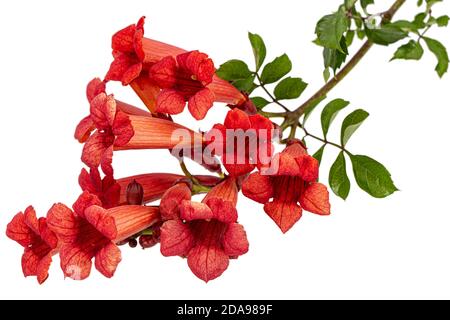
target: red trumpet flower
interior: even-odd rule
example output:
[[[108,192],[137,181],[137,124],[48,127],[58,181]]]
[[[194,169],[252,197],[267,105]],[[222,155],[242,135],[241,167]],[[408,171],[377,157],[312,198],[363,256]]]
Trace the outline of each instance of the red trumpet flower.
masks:
[[[261,170],[261,172],[251,174],[244,182],[242,188],[243,194],[249,198],[260,203],[264,204],[264,210],[280,228],[284,234],[302,217],[302,209],[314,213],[321,215],[330,215],[329,193],[323,184],[316,182],[318,177],[318,161],[306,153],[306,150],[301,143],[296,142],[287,147],[284,151],[276,155],[272,161],[270,169],[266,167]]]
[[[62,204],[55,204],[49,212],[47,219],[49,227],[63,241],[60,250],[61,267],[65,275],[76,280],[82,280],[89,276],[92,264],[91,259],[95,257],[95,268],[106,277],[112,277],[121,259],[121,252],[115,243],[122,241],[154,224],[159,221],[159,209],[155,207],[150,207],[131,205],[117,207],[109,209],[102,208],[100,200],[94,195],[84,192],[72,207],[74,211]]]
[[[6,235],[11,239],[15,241],[24,247],[24,252],[22,258],[22,268],[24,276],[36,276],[40,285],[48,278],[48,272],[52,259],[53,254],[57,253],[58,240],[55,234],[48,229],[46,218],[37,218],[34,208],[30,206],[25,211],[25,213],[19,212],[7,226]]]
[[[230,258],[235,258],[246,253],[249,246],[244,228],[237,221],[237,214],[236,207],[238,190],[234,178],[229,178],[212,189],[206,196],[201,203],[190,201],[191,193],[188,187],[183,184],[178,184],[167,191],[161,201],[161,217],[165,221],[161,228],[161,251],[164,256],[180,256],[187,257],[188,265],[192,272],[199,278],[207,282],[220,276],[228,267]]]
[[[105,175],[113,175],[112,160],[113,150],[146,149],[170,149],[176,146],[181,147],[190,147],[197,143],[202,141],[202,135],[186,128],[171,121],[152,117],[148,112],[141,111],[144,115],[136,115],[136,108],[116,101],[112,95],[107,95],[103,92],[99,92],[93,99],[89,92],[97,92],[89,88],[97,85],[93,82],[88,86],[88,99],[90,99],[90,116],[83,119],[78,126],[76,131],[75,136],[80,142],[85,142],[82,157],[82,161],[90,167],[97,168],[100,164]],[[182,131],[182,140],[174,133]],[[91,121],[93,126],[88,125]],[[130,111],[134,113],[126,113]],[[94,133],[90,133],[95,129]]]
[[[190,112],[198,119],[202,119],[214,101],[222,102],[233,105],[245,104],[248,100],[245,96],[229,83],[217,77],[211,60],[205,58],[206,55],[194,51],[188,54],[186,50],[177,47],[144,37],[144,16],[136,24],[128,26],[112,36],[112,46],[114,59],[105,78],[106,81],[114,80],[121,81],[123,85],[130,85],[151,111],[155,111],[157,96],[159,109],[163,112],[175,114],[181,112],[187,100],[189,100]],[[161,76],[164,76],[169,69],[178,73],[184,72],[183,76],[178,78],[175,92],[165,90],[162,97],[158,97],[159,89],[160,88],[170,88]],[[192,69],[193,65],[188,60],[202,61],[207,70]],[[168,106],[168,101],[177,102],[177,107]],[[157,67],[150,72],[150,78],[148,73],[156,63]],[[158,70],[163,70],[162,74],[154,74]],[[174,64],[176,58],[178,66]],[[205,90],[205,85],[210,90]],[[188,56],[191,58],[185,60]],[[179,91],[180,87],[184,89]]]
[[[260,166],[268,163],[271,157],[273,147],[271,141],[274,127],[271,121],[264,117],[258,114],[254,115],[249,115],[243,111],[238,109],[234,109],[229,111],[223,124],[216,124],[213,128],[206,136],[214,150],[218,154],[222,156],[222,163],[230,175],[236,177],[250,173],[256,166]]]
[[[90,168],[89,172],[83,168],[79,176],[78,181],[82,191],[87,191],[92,194],[97,196],[100,200],[104,208],[111,208],[119,205],[121,198],[121,185],[117,183],[112,175],[107,175],[102,179],[99,172],[98,168]]]

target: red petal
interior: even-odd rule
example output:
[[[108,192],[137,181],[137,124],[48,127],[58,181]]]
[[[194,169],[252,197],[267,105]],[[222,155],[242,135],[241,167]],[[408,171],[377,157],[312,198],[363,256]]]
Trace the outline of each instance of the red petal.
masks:
[[[258,135],[260,130],[262,134],[257,137],[264,137],[265,140],[270,141],[272,136],[273,125],[271,121],[263,116],[258,114],[257,115],[253,115],[249,116],[249,117],[251,124],[251,128],[257,130],[258,130]],[[262,133],[267,132],[267,135]]]
[[[238,216],[237,211],[235,206],[232,202],[228,201],[218,198],[210,198],[205,202],[211,210],[213,214],[213,218],[219,221],[226,223],[236,222]]]
[[[112,166],[113,150],[113,145],[111,145],[104,151],[101,157],[100,164],[103,172],[107,175],[113,175],[114,171]]]
[[[103,93],[105,92],[106,88],[105,82],[98,78],[93,78],[95,79],[91,80],[87,86],[86,93],[88,101],[91,102],[98,94]]]
[[[246,130],[250,129],[251,125],[251,123],[248,115],[244,112],[238,109],[233,109],[227,113],[227,115],[225,119],[224,124],[227,129],[241,129],[245,131]]]
[[[22,266],[22,270],[25,277],[32,276],[36,276],[37,274],[37,266],[39,262],[41,257],[37,254],[35,252],[32,248],[25,248],[24,253],[22,256],[22,261],[21,259]]]
[[[126,86],[130,84],[132,82],[139,77],[142,71],[143,67],[142,63],[137,63],[130,65],[123,74],[121,79],[122,85]]]
[[[269,199],[273,197],[274,192],[272,182],[270,177],[262,175],[259,173],[253,173],[247,177],[247,179],[243,182],[242,189],[243,194],[247,197],[262,204],[266,203]]]
[[[244,230],[243,226],[237,223],[230,223],[223,237],[222,243],[224,250],[225,254],[232,257],[236,257],[244,254],[248,252],[249,246],[245,230]]]
[[[195,79],[202,83],[203,85],[207,85],[212,82],[215,71],[214,65],[212,60],[205,54],[198,51],[192,51],[190,52],[184,53],[177,56],[177,61],[181,69],[185,72],[195,77]]]
[[[130,117],[125,113],[121,111],[117,111],[113,125],[113,132],[116,137],[114,144],[116,146],[123,146],[127,144],[131,139],[134,135],[134,130],[130,120]]]
[[[42,284],[47,279],[49,275],[48,273],[50,266],[52,262],[52,254],[50,253],[41,258],[37,265],[36,270],[37,279],[39,284]]]
[[[262,172],[273,175],[282,176],[299,176],[300,174],[299,166],[294,157],[289,154],[285,152],[280,153],[275,155],[271,163],[271,168],[266,173],[266,167]]]
[[[58,239],[56,235],[50,230],[47,224],[46,218],[42,217],[38,219],[39,227],[39,233],[42,240],[52,249],[56,248],[58,245]]]
[[[318,183],[313,183],[307,187],[301,195],[299,200],[301,205],[304,210],[321,215],[329,215],[330,213],[329,193],[325,185]]]
[[[98,129],[103,130],[108,130],[113,124],[115,117],[117,109],[115,100],[112,95],[108,95],[108,96],[104,93],[100,93],[91,101],[90,106],[90,115],[95,124]]]
[[[132,24],[122,29],[115,33],[112,37],[112,49],[115,50],[123,52],[134,53],[134,40],[136,29],[136,25]]]
[[[160,207],[161,216],[163,220],[178,219],[180,212],[180,206],[184,200],[191,200],[191,191],[185,183],[178,183],[172,187],[167,190],[161,198]]]
[[[95,265],[96,269],[106,277],[111,278],[114,274],[118,265],[121,260],[121,251],[114,243],[110,242],[105,246],[100,249],[97,253],[95,257]]]
[[[33,207],[32,206],[28,206],[30,207],[27,207],[24,213],[25,220],[24,221],[27,226],[37,235],[40,235],[39,228],[39,224],[38,220],[36,216],[36,213]]]
[[[86,142],[83,148],[82,156],[82,160],[87,166],[96,168],[100,165],[103,154],[111,145],[113,145],[114,140],[114,136],[108,134],[96,132],[91,136],[89,138]]]
[[[47,223],[49,229],[57,235],[62,241],[69,242],[74,241],[78,232],[78,222],[72,211],[66,205],[59,203],[52,206],[50,210],[48,211],[46,223]]]
[[[181,113],[184,109],[186,102],[183,96],[176,91],[171,89],[162,90],[157,99],[156,111],[160,113],[166,113],[174,115]]]
[[[306,154],[296,158],[300,171],[300,175],[304,181],[309,182],[313,182],[317,181],[319,174],[319,164],[318,160],[309,155]]]
[[[176,75],[177,69],[176,62],[174,58],[170,56],[168,56],[155,63],[149,70],[149,76],[152,81],[161,88],[171,88],[175,85],[176,81]]]
[[[74,136],[80,143],[84,143],[89,137],[90,136],[92,131],[95,130],[95,126],[94,122],[90,116],[87,116],[80,121],[76,128]]]
[[[200,120],[204,119],[206,115],[209,110],[213,105],[215,97],[213,92],[207,88],[206,88],[199,91],[193,96],[189,99],[188,104],[188,108],[191,114],[196,120]]]
[[[187,221],[200,220],[208,220],[214,218],[214,215],[209,206],[203,203],[196,202],[187,200],[181,201],[180,210],[180,218]]]
[[[226,225],[222,223],[214,221],[209,222],[205,222],[196,225],[195,229],[196,239],[196,244],[190,251],[188,255],[188,265],[194,274],[201,279],[207,282],[218,277],[227,269],[229,262],[229,257],[224,252],[221,245],[221,241],[224,230],[225,232]]]
[[[94,169],[97,173],[96,176],[100,179],[100,176],[97,168],[93,169],[91,169],[91,174],[85,169],[83,168],[80,173],[79,177],[78,178],[78,182],[82,190],[83,191],[87,191],[91,193],[97,193],[99,189],[100,183],[101,185],[101,180],[93,180],[92,173]]]
[[[246,160],[247,163],[242,164],[235,164],[236,161],[231,161],[230,163],[225,160],[223,160],[223,164],[230,176],[234,177],[238,177],[247,174],[251,172],[255,169],[255,165],[253,164],[248,163],[251,160]]]
[[[21,212],[16,214],[11,221],[7,226],[6,235],[11,239],[15,241],[24,247],[31,245],[35,238],[35,235],[29,227],[25,224],[25,215]]]
[[[161,228],[161,253],[165,256],[186,256],[192,246],[194,241],[193,236],[191,232],[188,227],[179,220],[169,220],[164,223]]]
[[[111,63],[110,68],[108,72],[105,77],[105,81],[121,81],[123,85],[127,85],[139,76],[142,70],[142,64],[137,58],[120,52],[116,53],[114,61]]]
[[[84,191],[78,198],[72,207],[73,207],[75,213],[78,217],[85,218],[85,211],[88,207],[93,206],[101,206],[102,204],[100,200],[97,196],[86,191]]]
[[[285,202],[277,200],[272,201],[274,202],[267,203],[263,206],[265,211],[280,228],[283,233],[285,233],[300,219],[302,215],[302,211],[301,207],[294,202]]]
[[[108,215],[107,211],[101,207],[96,205],[86,208],[85,212],[85,217],[87,221],[99,231],[102,235],[111,240],[115,239],[117,235],[117,230],[114,218]]]
[[[66,277],[69,277],[75,280],[83,280],[89,276],[92,265],[91,258],[92,260],[93,255],[92,253],[85,251],[79,246],[74,244],[63,245],[60,252],[61,267]]]

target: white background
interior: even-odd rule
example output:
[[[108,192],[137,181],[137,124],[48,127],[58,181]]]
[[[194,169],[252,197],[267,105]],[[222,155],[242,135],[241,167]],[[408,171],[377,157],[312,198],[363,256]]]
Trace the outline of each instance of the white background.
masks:
[[[251,64],[253,60],[246,31],[260,33],[266,41],[269,59],[286,52],[294,62],[293,74],[310,83],[305,98],[323,84],[321,49],[312,44],[315,23],[319,18],[335,9],[341,1],[147,1],[3,1],[0,10],[1,47],[0,52],[1,113],[0,120],[1,153],[0,178],[0,298],[102,298],[189,299],[224,298],[273,299],[308,298],[450,298],[450,250],[449,169],[448,134],[450,75],[440,81],[434,71],[435,59],[427,52],[421,62],[388,62],[395,48],[375,47],[351,74],[329,97],[350,99],[352,108],[365,108],[372,115],[347,145],[352,152],[372,156],[387,166],[401,191],[384,200],[373,199],[352,185],[351,194],[346,202],[332,196],[332,216],[320,217],[307,213],[291,231],[284,236],[264,213],[261,206],[242,197],[239,201],[240,222],[246,227],[251,246],[250,252],[232,263],[221,278],[206,284],[194,277],[183,259],[162,257],[158,250],[122,249],[123,259],[113,279],[106,279],[93,269],[90,279],[82,282],[64,280],[58,260],[54,259],[47,282],[40,287],[34,278],[24,279],[20,266],[21,248],[4,235],[5,226],[16,213],[32,203],[40,216],[55,202],[73,203],[79,193],[77,178],[82,165],[80,158],[81,146],[72,138],[75,125],[88,111],[84,87],[91,78],[104,75],[111,60],[110,37],[115,31],[136,21],[142,14],[147,16],[146,35],[188,49],[199,49],[208,53],[218,65],[231,58],[240,58]],[[117,177],[146,172],[178,172],[177,162],[164,151],[121,152],[113,157]],[[195,123],[186,115],[175,118],[195,129],[205,129],[222,120],[226,109],[218,104],[202,123]],[[109,88],[118,98],[141,105],[129,89],[116,85]],[[326,152],[320,180],[327,181],[328,168],[338,152],[330,147]],[[449,29],[431,30],[430,35],[450,46]],[[416,12],[415,1],[409,0],[398,16],[410,19]],[[320,133],[318,112],[309,122],[315,132]],[[435,6],[441,14],[450,12],[449,2]],[[337,141],[341,113],[331,134]],[[380,12],[393,2],[377,0]]]

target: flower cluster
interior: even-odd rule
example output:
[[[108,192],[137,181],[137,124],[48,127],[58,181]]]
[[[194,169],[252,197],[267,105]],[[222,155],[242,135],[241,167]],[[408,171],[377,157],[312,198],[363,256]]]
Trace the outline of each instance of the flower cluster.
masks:
[[[75,138],[83,145],[81,159],[85,165],[78,178],[81,191],[71,208],[59,202],[53,205],[45,217],[37,218],[34,209],[30,207],[16,215],[7,226],[6,235],[24,247],[22,266],[24,276],[36,276],[40,284],[46,280],[53,255],[59,255],[61,268],[65,276],[78,280],[88,278],[94,261],[95,268],[106,277],[113,276],[121,260],[120,246],[126,243],[133,247],[140,243],[143,248],[150,248],[159,242],[162,255],[186,258],[189,267],[195,276],[207,282],[220,276],[228,267],[230,262],[247,253],[250,246],[244,228],[239,222],[237,203],[240,190],[247,197],[264,205],[263,209],[283,232],[287,232],[300,218],[303,210],[322,215],[330,214],[327,188],[318,182],[318,162],[308,154],[306,148],[300,141],[291,139],[283,151],[275,154],[274,139],[277,135],[276,126],[265,116],[257,113],[248,96],[217,76],[214,64],[208,55],[197,50],[189,51],[144,37],[144,17],[137,22],[119,31],[112,38],[113,60],[104,78],[95,78],[87,86],[89,113],[76,127]],[[137,149],[166,149],[179,157],[183,174],[165,173],[150,173],[115,179],[113,157],[115,153]],[[209,132],[197,132],[175,122],[171,117],[182,112],[187,107],[194,120],[202,120],[217,102],[223,103],[230,109],[222,123],[214,124]],[[107,89],[109,81],[119,81],[133,90],[142,101],[143,109],[118,100]],[[185,166],[184,158],[189,158],[218,175],[192,175]],[[199,194],[206,194],[200,202],[192,198]],[[220,172],[222,164],[227,173]]]

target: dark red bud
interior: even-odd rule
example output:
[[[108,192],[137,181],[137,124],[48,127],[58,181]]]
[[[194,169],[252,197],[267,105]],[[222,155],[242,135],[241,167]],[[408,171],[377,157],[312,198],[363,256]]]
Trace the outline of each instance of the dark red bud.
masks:
[[[143,235],[139,237],[139,242],[140,246],[144,249],[147,249],[152,247],[156,245],[160,241],[158,236],[155,234],[153,235]]]
[[[141,184],[140,184],[135,180],[132,181],[127,187],[127,191],[126,195],[127,203],[130,205],[141,205],[143,204],[144,190]]]
[[[136,247],[138,243],[136,239],[132,238],[133,239],[130,239],[128,243],[131,248],[135,248]]]

